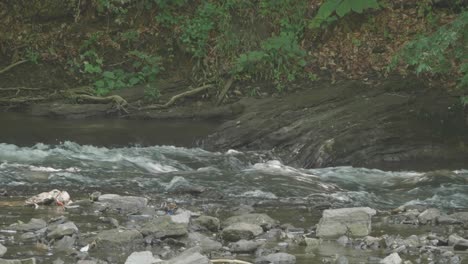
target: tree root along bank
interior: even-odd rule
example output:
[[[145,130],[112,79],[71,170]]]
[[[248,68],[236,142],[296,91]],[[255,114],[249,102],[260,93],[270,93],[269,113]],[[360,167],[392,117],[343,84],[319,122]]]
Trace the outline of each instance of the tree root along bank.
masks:
[[[164,104],[157,104],[151,105],[144,107],[141,108],[141,110],[163,109],[167,108],[173,105],[177,100],[190,96],[195,95],[201,92],[213,87],[215,85],[209,84],[181,93],[176,95],[172,97],[169,101]]]

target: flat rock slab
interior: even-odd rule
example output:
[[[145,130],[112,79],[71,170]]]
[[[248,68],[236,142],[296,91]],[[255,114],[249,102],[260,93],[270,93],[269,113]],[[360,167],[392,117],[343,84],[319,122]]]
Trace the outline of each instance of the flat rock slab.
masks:
[[[187,225],[180,223],[176,223],[172,220],[170,216],[164,216],[158,217],[153,219],[146,223],[141,227],[140,232],[145,236],[151,235],[156,238],[173,237],[177,237],[182,236],[187,234]]]
[[[104,203],[108,205],[112,209],[127,213],[128,212],[134,212],[142,209],[146,207],[149,200],[143,197],[131,196],[122,196],[115,194],[105,194],[98,197],[98,202]]]
[[[11,225],[9,228],[19,231],[23,231],[25,232],[32,231],[36,231],[45,228],[47,225],[46,221],[45,221],[41,219],[32,218],[28,223],[16,224]]]
[[[371,228],[371,217],[376,214],[375,210],[368,207],[358,207],[354,208],[330,209],[324,211],[317,228],[317,236],[324,238],[335,238],[344,235],[358,237],[363,237],[369,235]]]
[[[126,264],[151,264],[162,263],[162,260],[154,257],[151,251],[143,251],[139,252],[133,252],[127,259],[125,263]]]
[[[134,240],[143,238],[142,234],[139,231],[135,230],[126,230],[116,229],[112,229],[110,230],[106,230],[99,233],[96,238],[98,245],[101,244],[126,244],[131,242]]]
[[[211,261],[205,256],[201,254],[200,255],[201,248],[199,247],[195,247],[187,250],[178,256],[163,263],[166,264],[211,264]]]

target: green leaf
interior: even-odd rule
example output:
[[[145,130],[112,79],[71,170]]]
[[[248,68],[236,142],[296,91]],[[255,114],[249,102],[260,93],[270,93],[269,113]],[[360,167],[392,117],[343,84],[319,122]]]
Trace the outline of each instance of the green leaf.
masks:
[[[129,84],[131,86],[133,86],[139,83],[140,81],[140,79],[136,77],[132,77],[131,79],[130,77]]]
[[[114,73],[109,71],[104,71],[106,72],[103,72],[102,76],[109,79],[115,79],[115,77],[116,77]]]
[[[343,2],[341,2],[338,6],[337,5],[336,12],[339,17],[342,17],[347,14],[351,11],[351,4],[350,0],[343,0]],[[358,0],[357,2],[359,2]]]

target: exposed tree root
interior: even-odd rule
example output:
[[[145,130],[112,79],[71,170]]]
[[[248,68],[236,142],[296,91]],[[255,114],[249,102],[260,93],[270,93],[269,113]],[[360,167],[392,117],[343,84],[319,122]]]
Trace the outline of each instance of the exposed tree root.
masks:
[[[14,95],[18,95],[21,91],[37,91],[42,89],[40,88],[36,88],[20,87],[10,87],[6,88],[0,88],[0,92],[7,91],[16,91],[16,94]]]
[[[121,110],[125,112],[126,113],[128,113],[126,106],[128,106],[128,102],[120,96],[118,95],[114,95],[103,97],[94,96],[85,94],[72,94],[69,98],[81,103],[82,101],[96,103],[100,104],[113,103],[116,108],[120,111]]]
[[[194,95],[213,87],[215,85],[209,84],[181,93],[176,95],[172,97],[169,101],[164,104],[157,104],[151,105],[141,108],[141,110],[159,109],[163,109],[167,108],[171,106],[178,100],[182,98]]]
[[[224,87],[219,96],[216,104],[219,105],[222,103],[227,93],[232,85],[234,78],[232,77],[230,77],[224,86]]]
[[[251,262],[241,261],[243,260],[227,259],[215,259],[211,260],[211,263],[221,263],[238,264],[252,264]]]
[[[21,60],[19,61],[18,61],[0,70],[0,74],[2,74],[10,70],[15,67],[27,62],[29,60]]]
[[[37,96],[39,97],[16,97],[12,98],[0,99],[0,103],[19,104],[20,104],[35,102],[43,101],[49,98],[47,97]]]

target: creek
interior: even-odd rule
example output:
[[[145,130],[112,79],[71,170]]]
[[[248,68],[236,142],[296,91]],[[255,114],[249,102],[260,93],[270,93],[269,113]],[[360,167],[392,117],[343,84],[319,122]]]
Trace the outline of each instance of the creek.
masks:
[[[175,199],[180,207],[198,206],[210,213],[209,204],[220,204],[222,209],[219,214],[228,213],[230,209],[243,204],[254,206],[258,212],[265,212],[282,223],[289,223],[297,227],[309,228],[317,223],[321,215],[320,209],[365,206],[381,210],[388,210],[403,205],[417,204],[437,208],[448,213],[468,209],[468,170],[461,168],[456,170],[432,172],[403,170],[391,171],[343,166],[326,168],[307,169],[288,166],[272,153],[265,151],[242,151],[233,150],[213,152],[197,147],[201,138],[216,129],[217,123],[199,122],[161,122],[130,120],[57,120],[28,117],[17,114],[1,114],[0,120],[0,189],[8,192],[8,197],[0,197],[0,229],[7,229],[8,225],[20,220],[26,222],[32,217],[52,218],[64,214],[55,208],[41,208],[36,210],[22,206],[22,201],[29,196],[56,188],[68,191],[73,199],[86,199],[91,192],[95,191],[147,197],[154,205],[167,198]],[[37,256],[45,263],[56,258],[53,251],[42,251],[34,247],[33,243],[17,244],[11,243],[6,257],[22,257]],[[167,186],[175,176],[183,177],[192,184],[203,187],[207,190],[198,196],[178,196],[165,192]],[[298,263],[308,263],[317,256],[321,257],[338,253],[352,257],[354,253],[332,246],[328,249],[325,245],[317,252],[305,252],[300,248],[290,249],[298,258]],[[80,232],[93,231],[96,218],[92,216],[75,215],[70,211],[65,214],[80,227]],[[382,252],[368,252],[364,254],[381,256]],[[5,240],[6,234],[0,234],[0,240]],[[361,254],[353,258],[363,258]]]

